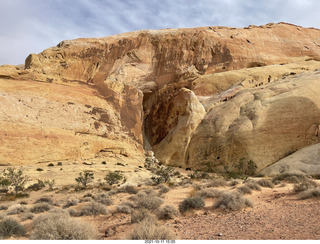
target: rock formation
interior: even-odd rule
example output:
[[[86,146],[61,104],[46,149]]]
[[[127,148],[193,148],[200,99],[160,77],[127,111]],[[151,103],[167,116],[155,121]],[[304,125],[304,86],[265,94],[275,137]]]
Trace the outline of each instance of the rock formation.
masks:
[[[38,54],[32,54],[27,57],[24,68],[16,66],[1,66],[0,71],[0,93],[1,113],[0,136],[1,148],[0,163],[24,164],[65,159],[78,159],[102,156],[119,155],[135,162],[144,162],[144,149],[154,151],[156,157],[165,164],[188,168],[224,171],[233,170],[240,160],[255,161],[259,171],[284,157],[290,152],[318,143],[318,135],[320,96],[319,75],[317,71],[320,67],[320,30],[279,23],[244,28],[212,27],[139,31],[109,37],[80,39],[65,41]]]

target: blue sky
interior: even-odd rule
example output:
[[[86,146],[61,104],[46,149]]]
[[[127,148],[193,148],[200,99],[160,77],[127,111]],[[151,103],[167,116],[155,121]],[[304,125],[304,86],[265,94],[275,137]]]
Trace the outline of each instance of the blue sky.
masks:
[[[320,0],[314,0],[29,0],[0,0],[0,64],[22,64],[30,53],[39,53],[45,49],[54,46],[63,40],[85,37],[101,37],[126,32],[144,29],[155,29],[212,26],[244,27],[250,25],[260,25],[272,22],[287,22],[307,27],[320,28]]]

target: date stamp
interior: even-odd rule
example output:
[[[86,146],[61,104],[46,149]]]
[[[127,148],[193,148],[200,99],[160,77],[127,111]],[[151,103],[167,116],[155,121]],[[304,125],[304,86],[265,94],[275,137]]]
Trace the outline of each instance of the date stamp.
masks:
[[[174,244],[177,242],[174,240],[145,240],[145,243],[148,244]]]

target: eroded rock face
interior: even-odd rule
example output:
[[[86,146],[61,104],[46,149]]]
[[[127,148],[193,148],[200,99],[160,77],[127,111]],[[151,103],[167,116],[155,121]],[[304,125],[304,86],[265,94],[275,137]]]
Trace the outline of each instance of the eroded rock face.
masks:
[[[112,90],[113,99],[110,101],[98,93],[98,90],[86,85],[70,84],[59,84],[17,80],[0,79],[0,125],[1,129],[0,136],[1,151],[0,162],[4,164],[27,164],[41,162],[61,160],[76,160],[111,155],[119,155],[140,159],[143,163],[142,130],[142,94],[136,89],[124,85],[117,89]]]
[[[90,158],[103,155],[116,154],[143,162],[145,149],[154,151],[156,157],[166,164],[197,169],[209,168],[219,170],[229,170],[242,159],[254,161],[260,170],[285,156],[288,151],[296,150],[318,142],[319,104],[318,73],[314,71],[320,68],[320,30],[281,23],[244,28],[210,27],[187,29],[170,29],[155,31],[140,31],[102,38],[90,38],[64,41],[53,47],[27,57],[24,68],[13,66],[1,66],[0,71],[1,126],[0,139],[2,151],[0,162],[23,164],[52,160]]]
[[[313,72],[309,74],[303,74],[277,82],[266,85],[258,88],[246,89],[238,93],[230,100],[217,105],[209,111],[193,135],[189,144],[187,164],[191,167],[197,167],[199,161],[208,166],[222,170],[231,170],[234,165],[238,164],[241,159],[252,160],[258,165],[258,171],[286,156],[291,152],[319,142],[320,104],[320,88],[319,84],[320,76],[319,72]]]

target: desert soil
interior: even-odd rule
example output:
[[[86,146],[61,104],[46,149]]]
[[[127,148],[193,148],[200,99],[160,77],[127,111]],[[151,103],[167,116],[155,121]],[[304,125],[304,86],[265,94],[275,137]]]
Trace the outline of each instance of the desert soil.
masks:
[[[293,184],[280,185],[271,188],[264,188],[260,191],[255,191],[246,197],[252,200],[255,206],[238,211],[226,213],[212,207],[217,199],[205,198],[205,208],[198,210],[192,210],[171,220],[157,220],[163,225],[171,229],[178,240],[247,240],[251,239],[266,240],[279,240],[283,239],[290,240],[297,239],[302,240],[307,239],[320,240],[320,226],[318,222],[320,214],[320,199],[316,198],[304,200],[299,200],[297,194],[292,194]],[[28,168],[26,172],[33,172],[32,178],[36,179],[45,175],[55,177],[58,181],[55,191],[49,191],[45,188],[39,191],[31,191],[29,197],[10,201],[0,201],[0,205],[8,206],[22,202],[28,208],[32,207],[35,201],[41,197],[50,197],[56,204],[55,208],[61,208],[66,201],[73,198],[81,200],[88,193],[94,195],[108,192],[97,186],[98,176],[87,191],[74,191],[75,183],[74,179],[76,175],[75,164],[68,165],[64,162],[63,167],[43,167],[44,172],[37,172],[35,168]],[[120,193],[110,196],[113,204],[107,207],[108,215],[73,217],[93,225],[99,230],[101,239],[108,239],[115,240],[128,239],[128,235],[132,232],[135,225],[131,223],[131,215],[117,212],[116,208],[120,203],[130,201],[131,194],[127,193]],[[171,187],[170,191],[161,196],[165,204],[174,205],[177,209],[180,202],[194,193],[194,187],[207,184],[206,180],[194,181],[189,184]],[[21,214],[9,216],[16,218],[27,230],[27,236],[19,239],[27,239],[33,229],[32,220],[20,221]],[[82,169],[91,168],[94,173],[102,166],[86,165],[81,165]],[[218,189],[225,191],[235,190],[232,186],[218,187]],[[158,191],[156,186],[142,186],[136,187],[140,191],[147,188],[152,188]],[[78,211],[85,204],[85,202],[69,208]],[[180,169],[183,176],[191,173]],[[68,179],[64,184],[62,180],[63,176]],[[114,165],[116,169],[124,166]],[[0,214],[6,212],[6,210],[0,210]],[[137,170],[133,166],[132,171]],[[105,235],[106,229],[109,235]],[[35,214],[36,217],[41,214]]]

